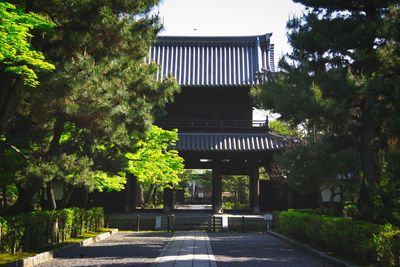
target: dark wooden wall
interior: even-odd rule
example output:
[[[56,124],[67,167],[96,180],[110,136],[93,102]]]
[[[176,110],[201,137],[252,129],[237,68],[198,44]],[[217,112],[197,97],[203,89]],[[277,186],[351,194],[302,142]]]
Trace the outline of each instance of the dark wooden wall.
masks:
[[[266,212],[277,210],[286,210],[290,208],[297,209],[314,208],[318,208],[318,193],[314,193],[304,194],[291,190],[288,186],[286,182],[267,180],[260,180],[260,210]]]
[[[241,87],[202,87],[183,87],[181,93],[176,95],[174,103],[167,105],[166,110],[166,116],[162,119],[168,119],[209,120],[252,120],[252,102],[249,93],[249,88]]]

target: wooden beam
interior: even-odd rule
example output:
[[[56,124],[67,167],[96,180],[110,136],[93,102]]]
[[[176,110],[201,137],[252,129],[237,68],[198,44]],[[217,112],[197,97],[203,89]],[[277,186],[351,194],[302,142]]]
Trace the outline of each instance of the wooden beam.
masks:
[[[171,188],[164,188],[163,195],[163,207],[164,205],[163,211],[166,212],[171,212],[173,209],[173,189]]]
[[[249,198],[251,211],[255,213],[259,213],[260,211],[260,206],[259,199],[260,195],[259,178],[259,162],[254,160],[255,161],[250,162],[250,166],[249,187]]]
[[[212,180],[212,208],[214,213],[221,213],[222,211],[222,187],[221,166],[221,162],[219,158],[215,158],[213,159]]]
[[[124,201],[125,199],[124,209],[125,213],[131,212],[132,210],[132,185],[131,176],[129,175],[127,175],[127,181],[125,185],[124,194]]]

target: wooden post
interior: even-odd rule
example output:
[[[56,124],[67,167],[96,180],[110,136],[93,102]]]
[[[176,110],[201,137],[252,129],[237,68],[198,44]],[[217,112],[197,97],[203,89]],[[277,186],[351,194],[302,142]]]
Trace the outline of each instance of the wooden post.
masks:
[[[163,203],[164,207],[163,211],[166,212],[171,212],[173,209],[173,189],[169,188],[164,188],[163,195]]]
[[[259,182],[259,165],[257,161],[254,161],[250,162],[250,166],[249,187],[249,196],[250,208],[253,213],[259,213],[260,211],[259,198],[260,193]]]
[[[124,209],[125,213],[131,212],[132,210],[132,205],[131,207],[132,200],[131,202],[132,196],[132,190],[131,177],[128,173],[127,175],[127,182],[126,182],[124,191],[125,193],[125,198]]]
[[[132,174],[128,174],[127,177],[127,179],[130,179],[131,187],[131,199],[130,197],[131,203],[131,211],[132,211],[136,210],[137,204],[137,177]]]
[[[221,164],[220,159],[216,158],[214,159],[213,159],[212,180],[212,209],[214,213],[221,213],[222,211],[222,187],[221,168]]]

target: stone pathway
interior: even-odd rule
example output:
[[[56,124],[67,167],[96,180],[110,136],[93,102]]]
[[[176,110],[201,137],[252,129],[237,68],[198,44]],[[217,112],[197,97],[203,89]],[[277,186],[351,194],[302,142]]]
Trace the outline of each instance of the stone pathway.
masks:
[[[215,260],[209,240],[207,234],[202,232],[187,231],[189,232],[177,232],[176,234],[169,243],[160,255],[154,262],[154,266],[161,267],[217,267]]]
[[[158,232],[118,232],[118,233],[102,241],[83,247],[76,247],[69,250],[61,257],[49,261],[38,266],[43,267],[96,266],[122,267],[131,266],[151,266],[151,265],[171,239],[174,233]]]
[[[269,234],[257,233],[210,233],[209,236],[218,267],[256,267],[260,266],[283,267],[330,267],[333,266],[281,240],[276,237]]]
[[[312,256],[269,234],[255,233],[209,233],[194,231],[172,233],[160,232],[120,232],[102,241],[83,247],[75,247],[66,252],[63,256],[39,265],[41,267],[57,266],[61,267],[78,266],[107,266],[111,267],[126,266],[178,267],[234,267],[281,266],[317,267],[322,266],[330,267],[330,265]]]

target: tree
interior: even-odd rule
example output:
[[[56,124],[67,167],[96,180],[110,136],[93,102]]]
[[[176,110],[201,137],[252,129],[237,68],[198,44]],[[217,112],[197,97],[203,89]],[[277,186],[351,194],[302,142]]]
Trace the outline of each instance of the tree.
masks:
[[[4,1],[0,1],[0,94],[0,135],[3,134],[10,120],[13,115],[20,100],[21,91],[24,86],[34,87],[38,86],[39,82],[37,73],[41,71],[50,71],[54,70],[55,66],[45,60],[44,54],[35,49],[29,40],[33,37],[32,30],[44,32],[49,30],[56,25],[43,17],[31,12],[27,13],[11,4]],[[20,79],[24,85],[19,84]]]
[[[294,1],[306,5],[308,11],[302,17],[290,19],[287,25],[289,41],[294,51],[280,61],[281,72],[277,75],[270,75],[268,83],[262,88],[255,89],[254,93],[258,98],[262,106],[281,114],[283,119],[294,125],[302,124],[309,136],[325,135],[329,146],[333,148],[332,153],[339,153],[350,148],[356,150],[361,161],[362,179],[359,196],[359,204],[364,216],[372,219],[371,209],[376,203],[382,169],[381,155],[385,154],[390,145],[391,140],[398,137],[399,118],[397,115],[400,109],[399,92],[399,35],[396,27],[399,23],[399,12],[398,1],[338,1],[299,0]]]
[[[172,131],[164,130],[156,126],[152,126],[149,130],[145,132],[142,138],[139,134],[139,139],[133,149],[133,152],[129,152],[125,155],[128,160],[126,170],[136,176],[137,180],[141,185],[145,185],[149,187],[145,203],[149,203],[157,187],[160,188],[171,188],[178,185],[181,180],[179,176],[184,171],[183,159],[178,155],[178,151],[171,149],[175,144],[178,138],[177,131]]]
[[[54,65],[45,61],[44,55],[40,52],[35,50],[32,46],[28,39],[34,36],[29,32],[33,29],[48,30],[56,25],[43,17],[31,12],[29,13],[25,13],[21,10],[18,9],[13,5],[7,2],[1,1],[0,4],[0,17],[2,18],[0,21],[0,72],[12,73],[15,74],[23,79],[25,85],[35,87],[39,84],[38,77],[35,71],[41,70],[48,71],[54,70]]]
[[[172,78],[166,78],[160,82],[156,80],[157,65],[144,63],[148,50],[161,26],[156,15],[152,15],[151,8],[159,1],[80,1],[70,0],[68,1],[26,1],[32,11],[50,17],[57,27],[49,32],[47,40],[35,39],[31,40],[55,63],[57,69],[53,73],[43,76],[43,80],[36,93],[28,93],[21,104],[10,128],[6,134],[7,142],[17,147],[27,155],[28,166],[39,168],[54,167],[54,174],[37,176],[21,175],[22,179],[17,181],[20,191],[18,201],[14,207],[14,211],[27,210],[33,207],[27,206],[40,188],[45,187],[51,200],[53,179],[62,180],[73,188],[83,187],[90,191],[95,177],[120,177],[125,165],[124,155],[136,144],[130,137],[134,132],[142,132],[149,128],[153,120],[153,116],[171,100],[179,88]],[[85,171],[92,179],[82,183],[69,180],[70,174]],[[62,157],[67,157],[80,166],[80,170],[74,170],[74,164],[62,167]],[[105,183],[120,188],[120,183]],[[61,167],[65,169],[61,172],[55,172]],[[29,173],[27,168],[20,173]]]

